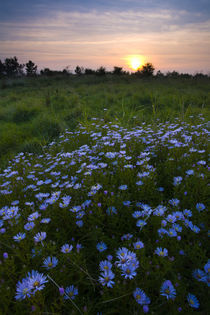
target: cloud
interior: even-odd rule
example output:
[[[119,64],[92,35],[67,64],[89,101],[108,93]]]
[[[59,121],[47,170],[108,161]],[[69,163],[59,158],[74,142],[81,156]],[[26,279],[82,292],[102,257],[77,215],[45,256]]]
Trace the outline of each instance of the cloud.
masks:
[[[209,40],[210,32],[210,20],[204,21],[198,21],[199,13],[195,12],[193,15],[186,11],[167,10],[165,9],[133,11],[135,10],[129,10],[116,12],[111,10],[102,11],[98,10],[93,10],[85,12],[71,11],[50,11],[47,16],[42,17],[37,17],[30,21],[14,21],[0,22],[0,32],[1,58],[13,55],[19,56],[24,62],[30,58],[42,66],[49,66],[53,68],[61,68],[68,64],[76,65],[77,64],[96,67],[102,65],[125,65],[125,56],[132,54],[141,54],[146,56],[148,60],[153,62],[159,68],[167,68],[186,69],[187,71],[201,69],[206,70],[210,63],[208,51],[210,50]],[[192,19],[197,21],[195,24]]]

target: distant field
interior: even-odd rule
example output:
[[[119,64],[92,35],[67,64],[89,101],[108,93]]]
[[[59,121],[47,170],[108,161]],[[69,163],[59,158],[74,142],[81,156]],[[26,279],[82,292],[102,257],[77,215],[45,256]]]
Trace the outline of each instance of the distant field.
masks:
[[[171,120],[175,117],[187,119],[188,115],[202,113],[206,118],[209,114],[208,107],[210,103],[210,79],[160,79],[156,78],[145,80],[127,76],[112,76],[98,77],[89,75],[78,77],[74,76],[45,78],[44,77],[30,78],[8,79],[0,81],[0,166],[4,167],[16,152],[42,152],[42,147],[60,135],[66,128],[74,130],[80,121],[86,126],[90,118],[95,117],[103,118],[107,121],[117,121],[126,126],[134,126],[144,121],[151,121],[155,118],[160,118],[161,121]]]

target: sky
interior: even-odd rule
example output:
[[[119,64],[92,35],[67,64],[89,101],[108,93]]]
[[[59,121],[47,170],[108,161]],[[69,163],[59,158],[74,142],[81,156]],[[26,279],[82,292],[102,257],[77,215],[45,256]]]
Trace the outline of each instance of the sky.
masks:
[[[128,63],[130,56],[140,55],[144,62],[151,62],[157,70],[165,72],[174,70],[191,73],[199,72],[210,73],[210,0],[93,0],[0,0],[0,59],[16,56],[21,63],[31,60],[37,64],[39,69],[47,67],[54,70],[61,70],[67,67],[73,71],[77,65],[94,69],[103,66],[110,70],[115,66],[120,66],[126,70],[130,70]]]

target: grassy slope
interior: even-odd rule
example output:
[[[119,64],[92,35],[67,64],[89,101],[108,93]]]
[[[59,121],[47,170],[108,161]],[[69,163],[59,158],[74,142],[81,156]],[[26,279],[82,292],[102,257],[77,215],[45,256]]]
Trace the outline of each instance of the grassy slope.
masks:
[[[8,160],[15,153],[22,151],[41,152],[43,146],[57,136],[66,128],[73,129],[77,126],[78,122],[82,122],[87,123],[90,117],[103,117],[107,121],[118,119],[123,125],[134,125],[145,120],[148,121],[154,117],[158,117],[162,120],[169,120],[175,117],[186,117],[191,114],[203,113],[205,117],[208,113],[207,109],[210,102],[210,80],[206,79],[195,80],[191,79],[160,79],[144,80],[131,77],[125,77],[109,76],[103,77],[87,76],[79,77],[71,76],[69,77],[45,78],[28,78],[4,81],[0,81],[0,165],[5,166]]]

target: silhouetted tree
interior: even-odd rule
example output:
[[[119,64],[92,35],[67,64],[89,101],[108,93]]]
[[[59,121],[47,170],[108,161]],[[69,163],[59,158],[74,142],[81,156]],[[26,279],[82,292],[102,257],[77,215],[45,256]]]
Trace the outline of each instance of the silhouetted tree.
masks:
[[[122,67],[114,66],[114,69],[112,73],[115,75],[122,75],[124,72]]]
[[[146,64],[142,66],[142,70],[140,71],[142,75],[142,76],[146,77],[150,77],[153,76],[154,71],[155,69],[152,63],[146,63]]]
[[[178,78],[180,76],[179,72],[175,71],[169,72],[171,71],[167,72],[166,76],[169,78]]]
[[[85,71],[83,67],[77,66],[76,65],[75,72],[77,75],[81,75],[84,74]]]
[[[4,76],[5,74],[5,68],[4,64],[0,59],[0,77]]]
[[[106,68],[102,66],[96,70],[96,74],[102,76],[106,74]]]
[[[96,71],[89,68],[86,68],[85,70],[85,74],[88,75],[95,74],[96,72]]]
[[[41,76],[42,75],[51,76],[53,74],[53,70],[52,72],[49,68],[44,68],[44,69],[40,71]]]
[[[163,78],[164,77],[164,73],[162,73],[159,69],[156,74],[156,77],[159,78]]]
[[[26,70],[27,76],[35,76],[37,71],[37,65],[30,60],[29,60],[27,64],[26,62]]]
[[[6,58],[4,63],[5,71],[7,76],[14,76],[23,75],[23,69],[25,65],[19,63],[17,58],[16,56],[12,58]]]

